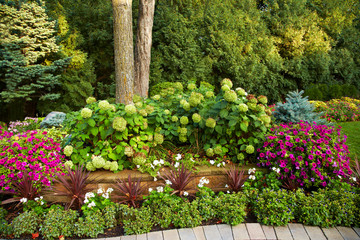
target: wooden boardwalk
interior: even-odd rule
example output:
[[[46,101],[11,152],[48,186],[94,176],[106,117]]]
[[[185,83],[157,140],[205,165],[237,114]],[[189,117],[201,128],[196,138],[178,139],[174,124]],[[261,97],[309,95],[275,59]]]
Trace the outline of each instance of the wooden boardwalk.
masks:
[[[236,226],[232,226],[224,224],[216,225],[202,226],[194,228],[190,228],[169,230],[155,232],[151,232],[146,234],[116,237],[101,239],[104,240],[268,240],[277,240],[327,240],[360,240],[360,228],[337,227],[331,228],[323,228],[311,226],[305,226],[301,224],[288,224],[287,226],[277,227],[267,226],[256,223],[248,223],[244,224],[240,224]]]

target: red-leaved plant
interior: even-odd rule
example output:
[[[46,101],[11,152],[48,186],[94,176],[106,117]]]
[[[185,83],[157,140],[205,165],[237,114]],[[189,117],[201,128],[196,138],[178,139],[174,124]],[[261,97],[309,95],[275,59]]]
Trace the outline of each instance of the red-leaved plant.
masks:
[[[98,180],[94,179],[90,179],[89,176],[90,172],[86,171],[83,165],[79,166],[73,171],[68,167],[66,167],[68,173],[67,175],[63,175],[59,173],[56,173],[57,179],[54,179],[55,184],[49,190],[52,195],[65,197],[66,209],[74,208],[79,210],[84,203],[85,195],[88,192],[95,190]]]
[[[226,183],[230,189],[234,192],[239,192],[244,184],[248,178],[248,176],[245,176],[245,171],[244,169],[240,170],[238,169],[234,166],[233,166],[228,170],[226,170],[227,177],[227,181]]]
[[[185,191],[189,189],[188,185],[191,181],[193,179],[192,172],[191,170],[186,169],[184,165],[183,164],[178,168],[172,167],[168,173],[164,173],[162,177],[160,174],[160,176],[165,182],[169,182],[170,186],[175,191],[171,194],[177,194],[175,195],[181,196],[183,195]]]
[[[120,179],[117,179],[116,184],[112,185],[115,190],[112,198],[116,198],[121,200],[120,203],[126,202],[134,207],[137,207],[135,202],[144,191],[146,185],[141,186],[141,177],[140,179],[139,177],[137,181],[134,181],[131,177],[131,175],[128,175],[128,177],[127,181],[124,181]]]

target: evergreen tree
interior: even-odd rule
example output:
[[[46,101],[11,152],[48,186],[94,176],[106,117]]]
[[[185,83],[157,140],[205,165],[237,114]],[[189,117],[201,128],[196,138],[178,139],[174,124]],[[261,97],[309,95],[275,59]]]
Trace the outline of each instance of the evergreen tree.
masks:
[[[38,100],[55,100],[60,98],[60,94],[52,91],[56,86],[60,84],[59,78],[59,74],[63,68],[67,65],[70,59],[68,58],[59,59],[54,61],[49,61],[47,57],[51,54],[56,53],[59,49],[56,43],[55,34],[55,22],[49,20],[44,8],[40,5],[44,3],[40,0],[40,4],[34,2],[26,3],[16,6],[10,6],[7,4],[0,4],[0,15],[2,16],[0,20],[0,81],[4,87],[1,91],[0,96],[3,102],[9,103],[19,99],[25,100],[27,104],[25,109],[28,116],[34,116]]]

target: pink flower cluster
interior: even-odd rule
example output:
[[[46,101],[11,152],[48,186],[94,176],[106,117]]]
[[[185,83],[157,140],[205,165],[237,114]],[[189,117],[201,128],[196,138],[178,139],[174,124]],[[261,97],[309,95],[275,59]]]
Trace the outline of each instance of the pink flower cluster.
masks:
[[[289,124],[281,124],[272,128],[267,136],[262,148],[257,150],[259,153],[258,162],[258,166],[268,167],[271,169],[275,167],[280,169],[280,178],[283,179],[289,178],[295,181],[302,187],[317,187],[321,186],[325,187],[329,182],[331,178],[348,178],[352,173],[349,165],[348,148],[346,144],[346,135],[341,135],[340,128],[336,129],[325,125],[319,125],[302,122],[297,124],[287,123]]]
[[[50,186],[52,178],[54,177],[56,172],[63,172],[64,167],[62,161],[65,155],[61,155],[61,151],[60,144],[56,142],[51,138],[47,137],[47,131],[29,131],[16,135],[14,133],[5,131],[0,127],[0,189],[7,190],[11,190],[11,184],[21,179],[25,170],[27,172],[34,182],[34,186],[40,189],[44,186]]]

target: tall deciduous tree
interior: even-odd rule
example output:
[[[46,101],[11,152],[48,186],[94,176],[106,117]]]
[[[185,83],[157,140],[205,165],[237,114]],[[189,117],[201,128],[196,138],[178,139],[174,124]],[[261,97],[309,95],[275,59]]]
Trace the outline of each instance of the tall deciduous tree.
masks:
[[[134,93],[134,64],[133,41],[132,16],[132,0],[112,0],[113,7],[114,29],[114,52],[115,70],[116,92],[116,102],[120,103],[128,104],[132,102],[132,98]]]
[[[148,97],[149,83],[150,66],[151,56],[152,32],[155,5],[155,0],[139,0],[139,12],[136,43],[135,52],[135,93],[143,97]]]

